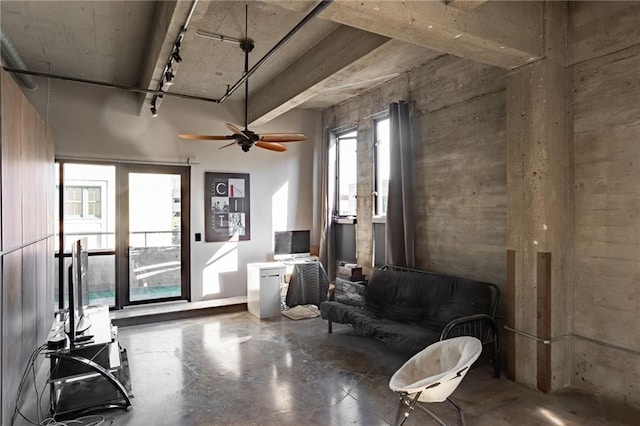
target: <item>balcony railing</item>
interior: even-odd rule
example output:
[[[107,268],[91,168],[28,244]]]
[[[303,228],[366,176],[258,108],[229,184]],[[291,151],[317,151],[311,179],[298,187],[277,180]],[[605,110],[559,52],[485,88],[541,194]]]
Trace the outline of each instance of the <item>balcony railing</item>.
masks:
[[[129,233],[129,245],[132,247],[146,248],[147,247],[165,247],[180,246],[181,231],[140,231]],[[83,232],[78,231],[64,233],[65,241],[65,245],[78,238],[88,237],[89,255],[98,255],[115,254],[115,232],[95,232],[89,231]],[[70,247],[65,247],[64,256],[70,256]],[[56,257],[59,256],[59,247],[56,246]]]

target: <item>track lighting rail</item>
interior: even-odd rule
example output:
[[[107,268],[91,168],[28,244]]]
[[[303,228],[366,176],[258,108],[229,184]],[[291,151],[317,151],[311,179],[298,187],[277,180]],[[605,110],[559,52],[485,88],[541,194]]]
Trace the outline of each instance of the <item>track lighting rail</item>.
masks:
[[[174,62],[178,64],[182,62],[182,58],[180,54],[180,50],[185,33],[187,32],[188,26],[195,10],[198,0],[194,0],[192,4],[188,15],[178,34],[161,75],[156,92],[161,92],[158,94],[155,93],[151,101],[151,109],[152,117],[157,117],[158,113],[158,109],[163,98],[164,94],[169,92],[163,91],[163,87],[172,85],[175,78]]]
[[[162,73],[161,78],[156,90],[142,88],[65,76],[2,66],[4,70],[11,73],[28,75],[112,88],[153,95],[151,102],[151,112],[154,117],[158,115],[158,109],[164,96],[170,96],[193,100],[217,103],[221,103],[234,93],[238,88],[248,80],[250,76],[292,38],[299,30],[331,4],[333,0],[322,0],[293,28],[253,66],[243,73],[242,77],[234,84],[226,89],[225,93],[220,99],[216,99],[164,91],[163,88],[172,84],[175,76],[174,62],[179,63],[183,60],[180,55],[180,48],[189,23],[199,0],[194,0],[185,23],[180,30]],[[196,35],[234,43],[241,45],[251,40],[245,39],[239,39],[197,30]]]

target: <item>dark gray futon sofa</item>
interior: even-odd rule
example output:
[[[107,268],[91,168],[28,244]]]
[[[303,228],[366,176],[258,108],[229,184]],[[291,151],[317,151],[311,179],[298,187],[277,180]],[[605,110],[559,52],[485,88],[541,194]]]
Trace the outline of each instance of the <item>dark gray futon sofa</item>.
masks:
[[[494,374],[499,377],[499,350],[497,329],[494,318],[499,300],[499,289],[493,284],[429,272],[391,266],[373,271],[367,286],[337,280],[335,289],[329,300],[320,304],[321,317],[328,320],[328,332],[332,333],[332,323],[348,324],[359,334],[376,338],[403,352],[413,355],[436,341],[460,335],[469,335],[477,337],[483,342],[483,354],[490,354],[489,360],[494,364]]]

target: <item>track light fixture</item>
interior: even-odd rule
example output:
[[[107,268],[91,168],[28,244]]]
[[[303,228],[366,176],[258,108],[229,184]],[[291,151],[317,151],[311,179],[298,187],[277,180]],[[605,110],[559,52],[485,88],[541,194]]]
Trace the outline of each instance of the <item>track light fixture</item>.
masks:
[[[151,106],[150,110],[151,112],[151,116],[155,118],[156,117],[158,116],[158,107],[159,105],[158,100],[162,101],[163,95],[154,95],[151,102]]]
[[[173,47],[170,53],[165,66],[160,77],[157,88],[151,102],[151,113],[152,117],[158,117],[158,109],[163,98],[163,87],[165,86],[169,87],[173,84],[175,77],[174,63],[182,63],[182,58],[180,55],[180,50],[184,36],[187,30],[187,27],[195,9],[198,0],[194,0],[191,7],[187,20],[181,28],[179,33],[175,40]]]
[[[165,85],[169,86],[173,84],[173,80],[175,76],[172,69],[170,67],[166,72],[164,77],[165,79]]]

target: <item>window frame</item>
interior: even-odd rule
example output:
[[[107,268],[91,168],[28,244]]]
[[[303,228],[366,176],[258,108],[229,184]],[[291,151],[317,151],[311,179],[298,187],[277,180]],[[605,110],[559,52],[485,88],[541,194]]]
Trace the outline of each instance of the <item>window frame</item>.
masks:
[[[373,139],[374,149],[373,155],[374,161],[373,168],[374,166],[373,181],[373,201],[372,205],[373,209],[373,221],[377,223],[385,223],[387,214],[386,208],[383,214],[379,210],[379,199],[380,193],[379,182],[379,157],[378,148],[379,142],[378,127],[378,123],[385,120],[390,121],[390,116],[387,114],[376,117],[373,121]],[[390,143],[390,133],[389,135],[389,145]]]
[[[335,223],[355,223],[355,219],[357,216],[357,177],[356,180],[356,195],[355,193],[356,205],[355,212],[352,214],[340,214],[340,198],[341,194],[340,189],[340,155],[341,151],[340,147],[341,141],[348,140],[354,140],[356,148],[356,157],[357,155],[358,129],[356,126],[338,131],[334,131],[335,145],[335,163],[334,167],[335,173],[334,213],[333,214]],[[355,166],[357,170],[357,161]],[[351,134],[355,134],[352,137]]]
[[[106,182],[102,181],[97,181],[89,183],[82,181],[74,184],[64,186],[64,210],[65,218],[72,220],[100,220],[104,215],[102,198],[106,188]],[[69,200],[67,197],[69,189],[80,189],[80,196],[79,200]],[[68,214],[68,203],[72,203],[80,206],[81,213],[79,215],[73,214]],[[95,190],[97,189],[101,199],[98,202],[89,200],[89,190]],[[94,209],[98,214],[89,214],[89,205],[93,203],[94,205]],[[95,209],[96,205],[99,209]]]
[[[177,300],[191,301],[191,274],[189,266],[183,270],[181,280],[182,295],[178,297],[157,298],[152,300],[130,301],[127,294],[129,278],[128,243],[127,236],[129,227],[127,215],[129,187],[127,183],[128,172],[173,173],[182,175],[180,191],[181,209],[178,218],[181,224],[181,265],[190,265],[191,253],[190,239],[191,231],[191,181],[192,169],[187,165],[180,165],[85,159],[70,159],[56,157],[54,165],[56,170],[55,201],[56,214],[54,229],[57,246],[54,252],[55,261],[58,265],[57,272],[58,303],[55,309],[64,309],[65,294],[67,283],[65,276],[65,259],[70,258],[71,252],[65,248],[65,239],[69,234],[80,235],[65,231],[65,223],[83,223],[101,220],[108,220],[108,216],[115,218],[115,227],[113,233],[115,238],[114,247],[89,249],[88,258],[107,256],[114,256],[115,303],[108,308],[112,310],[120,310],[127,306],[167,302]],[[65,217],[65,190],[66,186],[76,186],[101,187],[101,208],[102,218]],[[114,166],[115,170],[114,190],[116,195],[113,200],[115,212],[108,211],[110,181],[83,179],[67,179],[64,166],[73,164]],[[68,181],[74,184],[65,185]]]

